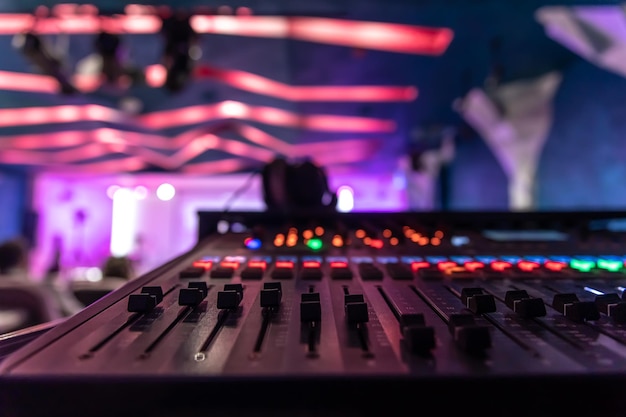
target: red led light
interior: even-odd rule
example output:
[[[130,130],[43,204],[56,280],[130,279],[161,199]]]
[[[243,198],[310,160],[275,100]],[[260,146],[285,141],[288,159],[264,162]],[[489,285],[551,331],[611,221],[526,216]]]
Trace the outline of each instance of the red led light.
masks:
[[[527,272],[531,272],[535,269],[539,268],[540,265],[538,263],[529,261],[519,261],[517,265],[520,270]]]
[[[265,269],[267,265],[268,264],[264,261],[251,261],[248,263],[248,267],[255,268],[260,268]]]
[[[502,261],[495,261],[490,264],[491,268],[495,271],[499,271],[501,272],[512,266],[511,263]]]
[[[477,269],[484,268],[484,263],[475,261],[469,261],[471,262],[466,262],[464,265],[465,269],[472,272],[476,271]]]
[[[239,267],[239,263],[237,262],[223,261],[220,265],[225,268],[231,268],[236,269]]]
[[[419,262],[413,262],[411,263],[411,267],[414,272],[419,270],[420,269],[426,268],[430,267],[430,263],[425,261],[421,261]]]
[[[378,239],[372,239],[370,243],[370,246],[376,249],[381,249],[383,246],[383,241]]]
[[[303,262],[303,267],[306,268],[319,268],[320,266],[320,262],[316,261],[307,261]]]
[[[547,269],[551,271],[558,272],[562,271],[563,269],[567,267],[567,264],[563,262],[550,261],[546,261],[544,265],[546,269]]]
[[[446,270],[457,266],[457,264],[456,262],[448,261],[438,262],[437,266],[439,270],[444,271]]]
[[[294,267],[294,263],[290,261],[277,261],[276,263],[276,267],[279,268],[292,268]]]
[[[347,268],[348,266],[347,262],[339,261],[335,261],[337,262],[331,262],[330,265],[331,268]]]
[[[212,264],[212,261],[204,261],[200,260],[198,261],[194,261],[192,265],[194,267],[203,268],[207,270],[211,268]]]

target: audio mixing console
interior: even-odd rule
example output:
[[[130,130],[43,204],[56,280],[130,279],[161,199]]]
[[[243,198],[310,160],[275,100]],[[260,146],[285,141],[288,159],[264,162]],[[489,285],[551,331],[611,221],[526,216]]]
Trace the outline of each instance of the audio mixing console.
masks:
[[[200,213],[197,246],[107,296],[11,355],[0,367],[2,408],[11,415],[50,414],[175,416],[216,415],[336,415],[403,414],[459,412],[468,415],[531,416],[626,416],[626,246],[617,213],[326,213],[287,215],[264,213]]]

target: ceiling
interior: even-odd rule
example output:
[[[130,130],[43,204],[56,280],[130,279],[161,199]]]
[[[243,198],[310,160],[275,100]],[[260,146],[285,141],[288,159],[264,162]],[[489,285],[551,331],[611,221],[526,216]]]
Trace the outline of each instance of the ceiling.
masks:
[[[293,2],[260,0],[244,2],[171,1],[171,5],[197,14],[206,13],[200,40],[201,58],[196,61],[196,77],[181,91],[173,92],[141,82],[126,88],[94,87],[66,96],[12,45],[14,37],[7,29],[0,37],[0,52],[4,56],[0,67],[0,165],[30,170],[49,169],[106,172],[170,171],[204,174],[245,170],[257,167],[279,154],[294,157],[312,157],[324,165],[373,166],[372,161],[385,165],[410,145],[412,134],[426,126],[455,126],[472,138],[472,133],[453,110],[453,101],[497,71],[501,82],[537,76],[553,69],[563,69],[580,58],[547,36],[533,13],[547,1],[426,1],[394,0]],[[148,25],[121,35],[127,64],[146,74],[158,74],[164,38]],[[78,28],[73,33],[41,35],[62,56],[67,76],[85,75],[93,50],[94,34]],[[39,4],[52,8],[58,2],[0,1],[0,19],[14,13],[32,13]],[[118,1],[94,1],[99,12],[108,16],[127,13]],[[250,8],[252,16],[237,15],[240,6]],[[142,20],[152,11],[141,8]],[[585,4],[568,0],[559,4]],[[230,10],[216,9],[229,4]]]

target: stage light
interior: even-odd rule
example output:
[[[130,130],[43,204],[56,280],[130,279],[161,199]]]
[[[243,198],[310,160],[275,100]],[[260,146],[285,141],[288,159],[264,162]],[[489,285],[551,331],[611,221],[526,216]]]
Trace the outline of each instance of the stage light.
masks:
[[[183,12],[178,12],[163,18],[162,28],[161,32],[165,39],[163,58],[163,64],[167,71],[164,86],[172,92],[177,92],[183,89],[191,78],[194,65],[194,57],[198,58],[201,54],[198,43],[199,39],[198,35],[192,27],[190,21],[191,16]]]
[[[64,74],[63,65],[61,59],[53,55],[47,48],[42,38],[34,32],[30,31],[23,34],[19,34],[14,37],[12,43],[15,48],[20,50],[27,59],[43,73],[56,79],[60,87],[60,92],[64,94],[72,94],[77,92],[76,87],[70,82],[68,77]]]
[[[136,186],[134,190],[134,195],[137,200],[143,200],[147,197],[148,193],[148,191],[146,187],[144,186]]]
[[[341,212],[349,212],[353,210],[354,206],[354,192],[352,188],[348,186],[340,186],[337,191],[337,210]]]
[[[168,201],[172,199],[175,195],[175,190],[174,186],[168,183],[163,183],[157,188],[156,193],[157,197],[161,200],[164,201]]]
[[[126,188],[120,188],[114,193],[113,200],[112,219],[111,232],[110,251],[113,256],[128,256],[133,250],[136,226],[136,200],[131,190]]]

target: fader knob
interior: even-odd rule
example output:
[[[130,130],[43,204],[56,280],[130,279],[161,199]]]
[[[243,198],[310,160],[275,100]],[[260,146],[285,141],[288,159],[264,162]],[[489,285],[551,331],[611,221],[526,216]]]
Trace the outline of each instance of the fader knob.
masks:
[[[131,294],[128,299],[128,304],[127,308],[128,312],[146,313],[152,310],[157,305],[155,297],[149,294]]]
[[[469,314],[452,314],[449,318],[448,327],[456,343],[465,351],[471,353],[480,353],[491,346],[491,336],[488,327],[476,324],[473,315]]]
[[[157,305],[158,304],[163,300],[163,291],[161,287],[159,286],[146,286],[142,287],[141,293],[148,294],[154,297]]]

